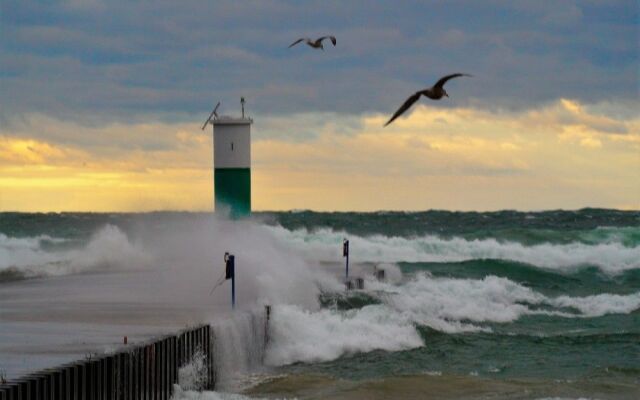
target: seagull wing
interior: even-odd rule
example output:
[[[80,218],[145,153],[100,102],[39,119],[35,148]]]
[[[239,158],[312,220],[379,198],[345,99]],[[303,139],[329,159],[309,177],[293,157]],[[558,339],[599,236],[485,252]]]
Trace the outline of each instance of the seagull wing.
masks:
[[[394,114],[390,119],[384,126],[388,125],[398,117],[404,113],[406,111],[418,100],[422,93],[422,91],[420,91],[415,93],[406,100],[402,105]]]
[[[434,87],[438,87],[442,88],[447,81],[454,78],[458,77],[465,76],[471,77],[472,75],[461,73],[457,73],[449,75],[448,75],[441,78],[434,86]]]
[[[305,38],[301,38],[299,39],[294,42],[289,46],[287,47],[290,48],[299,43],[305,40]]]
[[[335,36],[328,35],[330,36],[324,36],[319,39],[321,41],[325,39],[329,38],[334,46],[337,44],[337,41]]]

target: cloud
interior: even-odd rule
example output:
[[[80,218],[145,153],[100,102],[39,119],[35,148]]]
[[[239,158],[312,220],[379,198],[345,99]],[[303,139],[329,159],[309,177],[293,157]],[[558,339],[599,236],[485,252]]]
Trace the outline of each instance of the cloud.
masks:
[[[612,207],[633,204],[640,194],[637,184],[640,167],[640,118],[636,115],[628,118],[610,117],[602,113],[603,106],[588,107],[576,100],[563,99],[528,111],[494,111],[475,108],[445,109],[419,105],[408,115],[383,128],[387,115],[372,113],[356,116],[305,113],[282,117],[254,116],[252,153],[253,170],[253,201],[255,209],[280,209],[307,208],[327,210],[423,209],[431,208],[464,209],[504,209],[580,208],[586,206]],[[0,209],[47,210],[100,210],[209,209],[212,202],[212,142],[210,129],[202,133],[199,123],[116,123],[87,126],[35,114],[0,129],[0,184],[3,188]],[[624,133],[611,133],[608,129],[614,122],[624,128]]]
[[[358,115],[392,110],[406,96],[451,71],[473,72],[475,79],[450,83],[452,98],[438,106],[528,109],[562,98],[578,99],[582,104],[607,101],[638,101],[637,5],[633,1],[611,2],[566,2],[547,4],[531,1],[504,2],[436,1],[390,4],[359,1],[343,3],[316,1],[301,3],[282,0],[240,2],[163,1],[141,2],[73,0],[57,4],[25,0],[4,2],[0,20],[4,30],[0,40],[0,84],[4,89],[0,102],[0,121],[15,115],[42,112],[59,118],[77,121],[91,117],[129,123],[151,115],[186,116],[199,113],[217,100],[231,101],[245,95],[253,111],[267,116],[322,112]],[[338,35],[338,45],[320,53],[305,47],[286,49],[295,38],[331,33]]]
[[[89,11],[104,10],[105,4],[100,0],[64,0],[64,6],[73,11]]]
[[[551,124],[562,127],[565,130],[576,130],[586,132],[605,134],[625,134],[629,132],[629,120],[619,120],[606,115],[600,115],[590,112],[582,105],[573,100],[562,99],[553,106],[529,112],[527,120],[531,125],[544,126]]]
[[[202,2],[197,0],[143,2],[83,0],[48,2],[6,0],[1,4],[0,67],[0,208],[103,209],[209,208],[211,201],[211,137],[198,128],[216,101],[223,101],[222,113],[237,114],[239,97],[247,98],[247,112],[254,117],[255,192],[257,208],[459,208],[472,209],[565,207],[636,204],[640,144],[638,114],[638,9],[635,1],[564,1],[560,4],[531,1],[434,1],[402,3],[313,1],[302,3],[287,0]],[[450,72],[471,72],[475,77],[448,82],[450,98],[439,102],[420,101],[411,114],[383,129],[381,125],[407,96]],[[321,52],[304,47],[286,48],[295,38],[328,34],[338,35],[338,45]],[[50,204],[43,206],[42,187],[50,188]],[[147,195],[148,188],[158,188],[158,197]]]

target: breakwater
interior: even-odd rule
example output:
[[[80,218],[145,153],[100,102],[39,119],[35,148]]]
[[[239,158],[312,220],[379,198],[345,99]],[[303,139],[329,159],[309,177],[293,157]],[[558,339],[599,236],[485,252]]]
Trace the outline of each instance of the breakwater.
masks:
[[[19,379],[9,381],[0,385],[0,400],[121,400],[168,400],[171,396],[174,384],[178,383],[180,368],[188,364],[198,355],[203,355],[205,366],[203,389],[214,389],[216,382],[216,374],[214,366],[215,336],[210,325],[205,325],[185,330],[175,335],[171,335],[138,345],[126,345],[116,353],[88,357],[83,360],[32,373]]]

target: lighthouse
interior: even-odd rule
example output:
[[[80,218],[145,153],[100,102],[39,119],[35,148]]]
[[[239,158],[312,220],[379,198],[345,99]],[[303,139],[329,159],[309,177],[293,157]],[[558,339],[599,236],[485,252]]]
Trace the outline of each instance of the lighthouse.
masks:
[[[216,112],[218,105],[214,110],[205,124],[211,122],[213,126],[214,185],[215,209],[217,213],[228,213],[230,217],[235,218],[249,216],[251,211],[251,126],[253,119],[244,116],[244,97],[241,101],[242,109],[242,116],[238,118],[229,116],[218,116]]]

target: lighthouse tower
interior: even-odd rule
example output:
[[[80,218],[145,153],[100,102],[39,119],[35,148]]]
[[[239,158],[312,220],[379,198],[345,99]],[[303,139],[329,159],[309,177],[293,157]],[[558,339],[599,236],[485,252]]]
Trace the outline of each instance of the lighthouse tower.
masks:
[[[244,115],[244,98],[241,98],[242,116],[239,118],[227,116],[217,116],[214,109],[215,118],[208,120],[213,124],[214,158],[214,185],[215,209],[217,213],[223,212],[228,213],[232,218],[236,218],[251,215],[251,125],[254,121]]]

